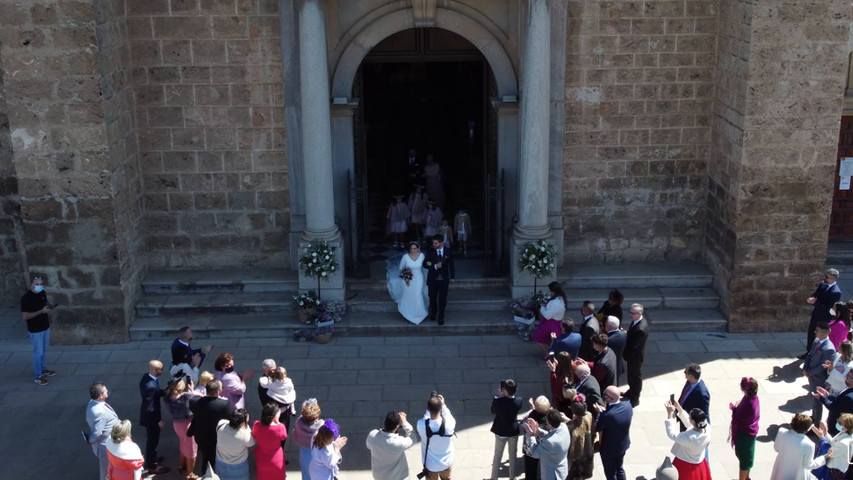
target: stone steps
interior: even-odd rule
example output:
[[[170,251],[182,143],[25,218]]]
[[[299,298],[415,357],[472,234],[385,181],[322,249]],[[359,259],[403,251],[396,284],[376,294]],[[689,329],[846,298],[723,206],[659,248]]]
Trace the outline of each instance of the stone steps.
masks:
[[[297,291],[297,274],[284,270],[217,270],[151,271],[143,282],[144,297],[136,306],[136,318],[130,330],[133,339],[172,337],[176,329],[183,325],[192,325],[197,336],[291,336],[300,326],[291,300]],[[728,323],[718,308],[719,296],[711,286],[713,278],[706,266],[694,263],[671,263],[606,265],[572,265],[559,272],[558,279],[566,288],[570,316],[576,317],[580,303],[587,299],[599,306],[617,284],[625,296],[624,311],[632,303],[642,303],[646,309],[646,316],[658,331],[683,331],[687,330],[724,331]],[[347,284],[348,314],[335,330],[344,335],[409,335],[417,329],[429,334],[465,334],[506,333],[517,329],[507,305],[511,302],[509,278],[469,278],[456,280],[451,287],[447,310],[447,325],[440,327],[435,324],[412,325],[400,317],[387,293],[384,279],[348,279]]]

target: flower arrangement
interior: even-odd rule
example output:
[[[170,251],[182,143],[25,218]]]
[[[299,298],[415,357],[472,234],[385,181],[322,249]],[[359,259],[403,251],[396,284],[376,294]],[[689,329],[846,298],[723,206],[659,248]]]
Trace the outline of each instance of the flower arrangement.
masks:
[[[331,275],[335,273],[338,267],[335,255],[335,247],[322,240],[314,240],[305,249],[299,259],[299,264],[301,269],[306,276],[316,276],[318,284],[317,295],[318,302],[320,298],[320,279],[328,280]]]
[[[525,340],[529,340],[530,336],[539,324],[536,318],[536,314],[538,307],[545,301],[545,296],[540,290],[531,298],[518,299],[511,302],[509,306],[517,324],[518,335]]]
[[[411,269],[409,267],[405,267],[401,272],[402,273],[398,276],[401,278],[405,281],[406,286],[409,286],[411,281],[413,277],[413,273]]]
[[[320,342],[317,337],[325,338],[324,344],[334,331],[334,324],[342,320],[343,315],[346,313],[346,303],[343,301],[331,301],[323,302],[317,301],[317,315],[311,319],[309,325],[296,331],[294,337],[298,340],[304,340],[309,341],[314,340]]]
[[[317,294],[312,290],[309,291],[295,296],[294,295],[293,299],[295,306],[300,309],[308,309],[312,307],[316,307],[318,305],[318,301]]]
[[[534,296],[536,293],[536,282],[538,279],[551,274],[555,267],[556,253],[553,246],[547,243],[543,239],[525,244],[520,254],[518,261],[518,268],[529,273],[534,277]]]

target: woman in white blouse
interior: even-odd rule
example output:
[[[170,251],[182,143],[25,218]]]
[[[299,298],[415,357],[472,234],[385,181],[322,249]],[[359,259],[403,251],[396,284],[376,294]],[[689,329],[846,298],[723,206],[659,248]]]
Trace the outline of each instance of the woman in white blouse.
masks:
[[[794,415],[790,423],[790,430],[781,426],[774,442],[774,448],[778,453],[771,473],[770,480],[806,480],[812,478],[810,471],[823,466],[832,454],[831,450],[825,455],[814,458],[814,452],[815,444],[805,435],[812,425],[811,417],[801,413]]]
[[[826,465],[830,470],[829,478],[842,478],[847,471],[849,466],[848,460],[853,452],[853,414],[845,413],[839,416],[836,427],[839,433],[832,438],[828,433],[828,428],[822,421],[819,428],[812,426],[812,430],[821,438],[828,442],[830,446],[831,456],[826,459]],[[825,459],[824,455],[815,460]]]
[[[548,286],[551,296],[545,305],[540,308],[540,323],[530,338],[543,347],[543,353],[547,354],[552,339],[551,334],[561,335],[562,329],[562,320],[565,314],[566,304],[566,295],[560,283],[553,281]]]
[[[667,418],[665,422],[666,434],[674,443],[671,452],[675,457],[673,464],[678,471],[680,480],[711,480],[710,470],[705,455],[705,451],[711,440],[710,426],[705,412],[698,408],[692,409],[688,415],[678,402],[668,402],[665,405],[667,412]],[[691,425],[686,431],[679,433],[678,418],[685,425]]]

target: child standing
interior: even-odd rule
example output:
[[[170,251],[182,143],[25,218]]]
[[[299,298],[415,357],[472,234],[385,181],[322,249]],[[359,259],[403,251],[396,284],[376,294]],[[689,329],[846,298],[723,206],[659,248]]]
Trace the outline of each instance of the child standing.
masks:
[[[410,212],[408,206],[403,201],[403,195],[394,196],[396,201],[389,207],[386,217],[388,221],[389,231],[393,235],[394,241],[393,248],[402,247],[404,242],[404,236],[408,228],[407,222],[410,216]]]
[[[444,248],[450,249],[452,244],[452,230],[448,223],[447,219],[443,219],[441,225],[438,229],[438,233],[436,234],[442,235]]]
[[[471,229],[471,221],[464,204],[459,210],[454,219],[454,230],[456,233],[456,238],[459,243],[459,251],[463,253],[463,255],[467,256],[467,245],[468,239]]]
[[[424,216],[425,229],[424,234],[426,238],[430,238],[438,233],[439,229],[443,222],[443,214],[440,208],[436,206],[436,203],[432,200],[427,200],[427,209]]]
[[[408,206],[411,216],[410,221],[414,232],[415,238],[419,238],[422,234],[425,221],[426,205],[427,197],[423,190],[423,185],[415,185],[415,189],[410,195],[408,201]]]

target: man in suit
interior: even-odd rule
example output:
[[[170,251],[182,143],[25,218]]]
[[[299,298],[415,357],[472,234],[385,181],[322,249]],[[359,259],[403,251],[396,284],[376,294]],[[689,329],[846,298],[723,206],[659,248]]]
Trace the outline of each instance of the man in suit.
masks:
[[[625,370],[623,355],[627,338],[627,333],[620,329],[621,320],[614,316],[608,316],[605,322],[605,326],[608,337],[608,347],[612,349],[617,358],[617,386]]]
[[[417,433],[412,436],[413,428],[407,420],[406,412],[399,412],[391,411],[386,415],[382,429],[376,429],[370,432],[366,440],[366,444],[371,456],[371,472],[375,480],[408,480],[408,465],[405,451],[414,445],[418,438]]]
[[[704,412],[710,424],[710,417],[709,411],[710,403],[710,394],[703,380],[700,379],[701,375],[701,366],[695,363],[690,363],[685,368],[684,373],[686,381],[678,400],[678,402],[687,413],[694,408],[698,408]],[[679,419],[680,431],[685,431],[687,427]]]
[[[587,361],[591,361],[595,356],[595,352],[592,346],[592,336],[600,333],[600,326],[598,320],[594,315],[595,309],[595,305],[589,301],[584,301],[581,306],[581,310],[582,320],[579,332],[581,336],[581,345],[578,356]]]
[[[189,326],[183,326],[178,331],[178,336],[174,341],[171,347],[172,359],[172,364],[173,368],[183,363],[190,365],[195,365],[198,369],[208,353],[212,350],[212,346],[208,345],[200,349],[195,349],[191,348],[190,343],[193,338],[193,332]],[[194,357],[198,354],[198,359],[194,363]]]
[[[627,332],[625,350],[624,348],[623,356],[627,364],[627,381],[629,386],[628,390],[624,392],[623,396],[629,399],[631,404],[636,407],[639,403],[643,380],[642,375],[642,365],[644,361],[644,353],[648,335],[649,328],[648,323],[643,315],[644,307],[640,304],[636,303],[631,305],[629,313],[632,322]]]
[[[592,374],[598,381],[601,389],[603,390],[612,385],[617,385],[617,361],[615,353],[608,347],[609,337],[604,333],[600,333],[592,337],[593,348],[597,355],[592,360]]]
[[[408,188],[408,190],[412,190],[415,184],[422,181],[423,173],[423,168],[417,154],[416,150],[413,148],[409,150],[405,165],[404,166],[404,181]]]
[[[109,437],[113,427],[119,420],[117,415],[110,405],[106,403],[109,391],[103,383],[96,382],[90,388],[90,400],[86,409],[86,420],[89,426],[90,432],[86,440],[87,444],[92,447],[93,452],[99,461],[99,480],[107,480],[108,456],[106,446],[106,442]]]
[[[149,475],[162,474],[169,472],[169,468],[157,464],[163,459],[157,456],[157,447],[159,443],[160,433],[165,424],[162,420],[161,413],[161,399],[163,395],[158,380],[163,371],[163,364],[158,360],[151,360],[148,364],[148,372],[140,379],[139,389],[142,400],[141,404],[139,425],[146,428],[145,468]]]
[[[623,464],[624,456],[630,446],[630,439],[629,434],[633,413],[633,409],[629,403],[620,401],[619,389],[615,386],[609,386],[603,393],[604,399],[607,404],[606,408],[600,406],[596,409],[600,412],[596,425],[596,430],[598,434],[599,450],[606,480],[626,480]]]
[[[837,394],[832,394],[823,387],[817,387],[816,392],[812,395],[819,400],[828,408],[828,414],[827,423],[829,431],[833,436],[839,433],[836,424],[839,416],[844,413],[848,413],[853,414],[853,369],[845,377],[846,388]]]
[[[823,387],[829,374],[824,367],[825,362],[833,360],[836,352],[833,344],[828,338],[830,327],[826,322],[821,321],[817,323],[815,331],[816,338],[805,360],[803,368],[804,375],[808,378],[811,393],[816,393],[818,387]],[[823,410],[823,404],[819,398],[814,398],[812,404],[812,416],[813,422],[817,425],[821,421]]]
[[[540,430],[537,421],[529,417],[525,423],[525,444],[530,457],[539,459],[540,476],[543,480],[558,479],[564,479],[568,476],[569,468],[567,456],[570,445],[570,434],[558,410],[551,408],[545,418],[548,431]]]
[[[455,279],[455,273],[453,261],[448,250],[444,248],[442,235],[436,235],[432,237],[432,244],[433,248],[426,253],[426,257],[423,266],[428,270],[427,277],[427,281],[429,297],[429,304],[430,320],[435,322],[437,314],[439,325],[444,325],[445,319],[445,313],[449,283]]]
[[[809,350],[812,346],[815,338],[814,332],[818,322],[822,321],[828,323],[834,318],[830,311],[836,302],[840,301],[841,297],[841,290],[837,283],[839,275],[838,270],[832,268],[825,271],[824,278],[811,296],[807,299],[807,303],[813,306],[810,322],[807,332],[807,340],[806,345]],[[808,350],[798,357],[800,359],[805,359],[809,354]]]
[[[601,396],[601,388],[596,378],[592,376],[589,365],[585,363],[578,363],[575,367],[575,374],[577,378],[577,382],[575,385],[576,392],[584,396],[587,406],[587,410],[592,413],[593,417],[597,417],[597,410],[594,405],[605,406]]]
[[[222,383],[217,380],[211,380],[206,387],[206,396],[200,398],[196,397],[190,400],[190,408],[193,414],[191,428],[202,459],[195,464],[200,465],[203,472],[206,467],[207,462],[215,467],[217,435],[215,430],[219,420],[230,418],[236,409],[228,400],[219,397],[222,390]]]
[[[562,334],[558,336],[551,335],[554,337],[549,351],[556,355],[561,352],[568,352],[573,361],[577,359],[581,344],[581,335],[574,331],[574,323],[572,319],[566,316],[561,323]]]
[[[495,434],[495,446],[492,467],[491,480],[497,480],[503,454],[504,446],[508,444],[509,470],[509,478],[513,480],[516,476],[517,450],[517,443],[519,431],[519,424],[517,417],[523,405],[522,399],[515,396],[517,389],[517,384],[512,378],[500,382],[499,390],[493,399],[491,406],[491,412],[495,417],[490,431]]]

